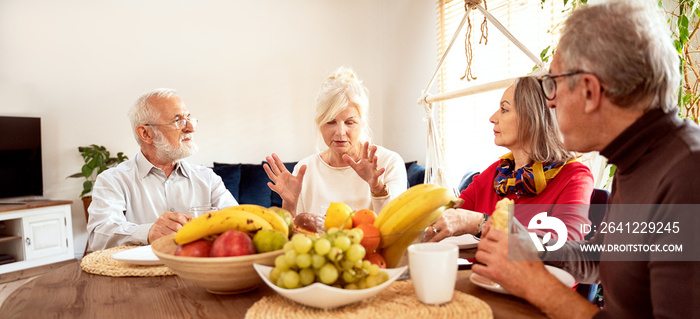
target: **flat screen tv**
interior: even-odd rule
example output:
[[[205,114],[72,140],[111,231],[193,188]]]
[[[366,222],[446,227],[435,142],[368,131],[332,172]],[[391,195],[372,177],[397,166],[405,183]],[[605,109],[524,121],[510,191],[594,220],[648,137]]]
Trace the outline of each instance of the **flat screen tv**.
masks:
[[[19,199],[26,198],[30,199],[43,196],[41,134],[41,122],[39,117],[20,117],[0,116],[0,202],[9,199]]]

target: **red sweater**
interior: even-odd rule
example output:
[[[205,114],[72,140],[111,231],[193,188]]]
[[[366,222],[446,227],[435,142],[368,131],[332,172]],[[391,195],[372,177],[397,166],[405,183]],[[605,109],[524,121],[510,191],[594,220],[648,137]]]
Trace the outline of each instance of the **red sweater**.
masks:
[[[567,226],[568,240],[583,240],[584,235],[581,231],[581,224],[592,224],[588,218],[588,207],[580,204],[590,204],[590,199],[593,189],[593,177],[588,167],[578,161],[565,165],[557,175],[538,196],[530,197],[518,197],[512,193],[506,197],[514,200],[514,204],[539,204],[535,205],[521,206],[515,210],[515,216],[520,223],[526,227],[535,215],[546,210],[549,216],[557,217]],[[459,196],[466,201],[461,208],[491,215],[495,208],[496,203],[503,198],[496,193],[493,183],[500,160],[498,160],[479,175],[475,176],[472,183]],[[578,204],[576,205],[561,205],[563,204]]]

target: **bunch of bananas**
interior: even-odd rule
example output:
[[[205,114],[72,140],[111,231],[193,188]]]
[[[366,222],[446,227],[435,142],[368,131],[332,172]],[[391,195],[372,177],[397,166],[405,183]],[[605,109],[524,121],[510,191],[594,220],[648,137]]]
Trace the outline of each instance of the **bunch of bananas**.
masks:
[[[377,216],[374,225],[381,233],[380,249],[388,267],[393,268],[397,266],[404,254],[408,246],[421,236],[426,227],[430,226],[441,217],[443,211],[449,208],[461,206],[462,200],[455,197],[449,189],[433,184],[420,184],[412,187],[386,205]]]
[[[246,204],[242,205],[229,207],[213,212],[202,215],[193,219],[183,226],[176,234],[174,238],[175,242],[179,245],[183,245],[208,236],[222,233],[228,230],[235,230],[247,233],[252,236],[259,230],[263,230],[272,229],[281,231],[285,236],[289,237],[289,226],[283,217],[273,210],[257,205]]]

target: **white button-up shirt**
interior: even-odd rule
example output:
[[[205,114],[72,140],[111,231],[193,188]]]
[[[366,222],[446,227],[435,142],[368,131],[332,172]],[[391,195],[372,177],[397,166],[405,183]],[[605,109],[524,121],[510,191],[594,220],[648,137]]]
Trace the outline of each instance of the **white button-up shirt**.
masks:
[[[226,189],[221,178],[208,168],[179,161],[170,176],[166,177],[164,171],[154,166],[140,152],[131,159],[98,175],[92,193],[92,202],[88,210],[89,218],[87,225],[90,247],[94,251],[122,245],[135,245],[148,244],[148,232],[160,215],[166,211],[185,213],[192,206],[213,206],[221,208],[238,205],[231,193]]]

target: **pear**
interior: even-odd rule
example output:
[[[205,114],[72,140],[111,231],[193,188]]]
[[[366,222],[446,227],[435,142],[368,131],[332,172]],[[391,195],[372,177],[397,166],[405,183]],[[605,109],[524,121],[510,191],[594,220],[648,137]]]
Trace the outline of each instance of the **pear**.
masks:
[[[268,208],[273,211],[283,218],[284,220],[287,224],[289,228],[289,236],[291,237],[293,233],[294,229],[294,225],[293,224],[294,218],[290,212],[282,208],[274,206]]]
[[[261,230],[256,233],[253,237],[253,242],[255,249],[257,253],[261,253],[273,251],[278,250],[283,248],[284,244],[288,242],[288,238],[279,230],[270,229],[268,230]]]

